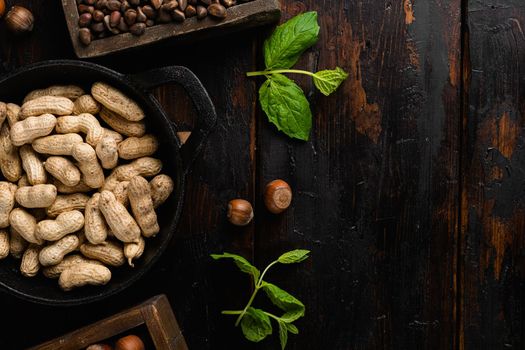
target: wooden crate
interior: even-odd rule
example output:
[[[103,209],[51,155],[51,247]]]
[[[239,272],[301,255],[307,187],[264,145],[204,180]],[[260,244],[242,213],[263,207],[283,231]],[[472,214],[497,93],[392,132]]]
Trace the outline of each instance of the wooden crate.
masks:
[[[112,53],[123,51],[165,40],[171,38],[175,38],[181,41],[197,40],[220,35],[258,26],[277,21],[280,17],[280,5],[279,0],[256,0],[231,7],[227,11],[227,17],[223,20],[216,20],[209,16],[199,21],[196,17],[187,19],[181,23],[174,23],[160,24],[147,28],[143,36],[135,36],[129,33],[120,34],[93,41],[89,46],[85,46],[79,41],[78,34],[79,28],[78,24],[79,14],[75,0],[61,0],[75,53],[80,58],[86,58],[102,56]]]
[[[145,325],[156,349],[159,350],[188,350],[187,345],[179,327],[168,300],[165,295],[158,295],[137,306],[82,328],[60,337],[34,347],[28,350],[71,350],[84,349],[88,346],[95,343],[102,343],[108,339],[119,335],[134,328]]]

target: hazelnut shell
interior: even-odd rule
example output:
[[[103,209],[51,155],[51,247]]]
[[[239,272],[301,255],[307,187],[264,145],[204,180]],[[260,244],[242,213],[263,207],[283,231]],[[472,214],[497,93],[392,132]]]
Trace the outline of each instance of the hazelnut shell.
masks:
[[[5,19],[6,27],[12,32],[16,34],[20,34],[32,31],[34,24],[34,17],[32,13],[27,9],[21,6],[14,5],[9,11],[6,15]]]
[[[264,198],[265,205],[269,211],[275,214],[278,214],[284,211],[290,206],[292,199],[292,191],[289,185],[283,180],[278,179],[273,181],[272,181],[266,185],[265,193]]]
[[[241,199],[234,199],[229,202],[228,207],[228,211],[227,216],[230,222],[231,223],[237,226],[245,226],[249,224],[252,220],[254,216],[252,205],[248,201]]]

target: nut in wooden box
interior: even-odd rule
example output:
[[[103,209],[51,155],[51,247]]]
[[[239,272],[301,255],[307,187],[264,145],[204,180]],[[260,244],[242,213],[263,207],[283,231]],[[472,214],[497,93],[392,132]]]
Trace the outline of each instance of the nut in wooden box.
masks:
[[[107,318],[74,331],[57,338],[31,348],[28,350],[78,350],[83,349],[92,344],[105,342],[111,338],[119,337],[138,327],[145,326],[148,334],[154,347],[159,350],[189,350],[172,310],[166,295],[158,295],[148,300],[141,304]]]
[[[166,23],[154,23],[147,20],[135,29],[141,31],[140,35],[133,35],[128,27],[128,32],[96,38],[91,35],[90,29],[80,27],[87,26],[95,14],[97,1],[89,0],[94,5],[85,5],[91,8],[85,12],[86,23],[81,19],[77,0],[61,0],[67,24],[75,53],[80,58],[87,58],[103,56],[112,53],[119,52],[170,39],[188,42],[225,34],[274,22],[280,18],[280,5],[279,0],[254,0],[246,2],[240,2],[236,5],[225,9],[224,18],[218,18],[210,15],[199,18],[198,14],[181,22],[173,21]],[[121,16],[122,8],[112,12],[105,7],[104,10],[96,13],[104,18],[96,24],[102,32],[111,29],[111,20],[116,23],[117,17]],[[155,11],[156,3],[160,6],[164,6],[167,1],[152,0],[150,5],[141,7]],[[126,0],[99,0],[99,2],[113,2],[122,4],[130,2]],[[89,45],[83,44],[80,33],[89,36]],[[181,11],[177,1],[168,2],[174,4],[174,11]],[[137,14],[137,10],[134,15],[147,17],[142,10]],[[184,0],[178,0],[187,7],[190,1]],[[144,23],[148,22],[149,27]],[[184,16],[183,11],[180,16]]]

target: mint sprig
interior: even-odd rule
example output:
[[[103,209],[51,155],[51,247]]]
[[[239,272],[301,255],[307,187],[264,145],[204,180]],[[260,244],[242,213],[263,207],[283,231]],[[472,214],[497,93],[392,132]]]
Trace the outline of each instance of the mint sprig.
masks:
[[[304,70],[291,69],[297,62],[304,51],[312,46],[318,41],[319,27],[317,20],[317,12],[307,12],[294,17],[278,27],[264,43],[265,70],[247,73],[248,77],[259,76],[264,76],[268,79],[261,87],[259,91],[259,99],[263,110],[272,124],[276,125],[278,129],[290,137],[306,141],[309,139],[312,123],[312,115],[308,101],[300,87],[282,74],[302,74],[312,76],[314,84],[323,95],[328,96],[335,92],[348,75],[344,70],[338,67],[333,70],[323,70],[315,73]]]
[[[279,337],[282,349],[284,350],[286,346],[288,338],[288,332],[298,335],[299,331],[293,323],[299,318],[304,316],[305,310],[304,304],[292,295],[279,287],[262,279],[271,267],[279,263],[284,264],[298,263],[303,261],[308,258],[309,250],[293,250],[282,255],[276,260],[269,264],[262,273],[245,259],[237,255],[228,253],[218,254],[212,254],[211,257],[216,260],[225,258],[232,259],[242,272],[251,274],[253,278],[254,290],[248,302],[243,310],[228,310],[222,311],[222,314],[229,315],[238,315],[234,326],[241,326],[242,331],[246,339],[253,342],[258,342],[264,339],[273,332],[270,318],[277,322],[279,329]],[[277,316],[263,310],[252,307],[256,294],[262,289],[273,304],[284,312],[282,316]]]

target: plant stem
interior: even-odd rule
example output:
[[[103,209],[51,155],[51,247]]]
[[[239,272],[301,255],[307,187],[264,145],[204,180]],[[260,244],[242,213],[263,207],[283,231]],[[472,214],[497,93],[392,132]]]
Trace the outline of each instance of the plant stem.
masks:
[[[256,286],[256,287],[253,293],[246,306],[243,310],[239,315],[235,323],[235,326],[238,326],[242,318],[245,314],[247,310],[251,305],[259,289],[260,288]]]
[[[265,311],[263,311],[263,313],[272,318],[278,321],[280,321],[282,320],[278,317],[272,314]]]
[[[278,70],[271,70],[267,71],[267,70],[263,71],[249,72],[245,74],[249,77],[267,75],[282,73],[303,74],[311,76],[315,76],[315,74],[311,72],[303,70],[287,69],[280,69]]]
[[[260,288],[262,286],[263,278],[269,269],[274,265],[278,263],[278,261],[276,260],[268,265],[263,272],[260,277],[258,282],[257,283],[256,287]]]
[[[247,304],[243,310],[239,315],[235,323],[235,326],[238,326],[242,318],[245,314],[248,308],[250,307],[254,300],[259,290],[262,286],[263,278],[270,268],[274,265],[278,263],[278,261],[276,260],[268,265],[260,276],[258,281],[255,284],[255,289],[252,295]]]
[[[220,314],[229,315],[237,315],[242,313],[244,311],[240,310],[235,310],[237,311],[229,310],[224,310],[220,312],[222,313]]]

